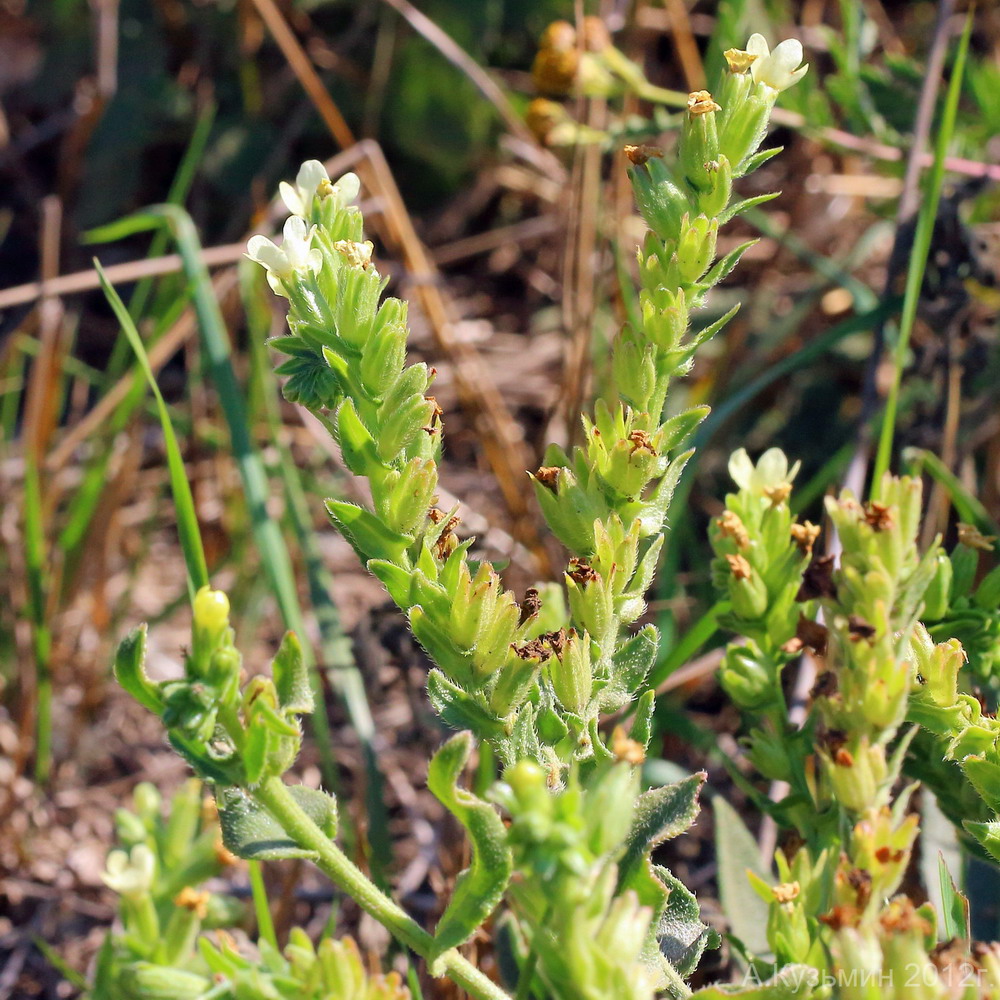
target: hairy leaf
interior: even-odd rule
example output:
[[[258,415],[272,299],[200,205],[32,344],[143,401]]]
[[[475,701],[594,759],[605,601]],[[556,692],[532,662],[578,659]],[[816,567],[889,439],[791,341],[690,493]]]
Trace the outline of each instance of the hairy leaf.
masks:
[[[444,952],[465,942],[486,920],[500,901],[512,874],[513,862],[504,825],[495,807],[458,785],[458,781],[472,748],[472,735],[467,732],[456,735],[440,748],[431,760],[428,776],[428,787],[465,828],[472,843],[471,865],[459,875],[452,897],[436,928],[433,949],[428,958],[432,975],[437,960]]]
[[[288,835],[275,818],[249,795],[239,788],[227,787],[217,790],[216,795],[224,846],[235,855],[246,860],[276,860],[292,858],[315,859],[316,852],[303,849]],[[335,799],[324,792],[301,785],[291,785],[288,791],[307,815],[331,838],[335,835],[337,826],[337,807]]]

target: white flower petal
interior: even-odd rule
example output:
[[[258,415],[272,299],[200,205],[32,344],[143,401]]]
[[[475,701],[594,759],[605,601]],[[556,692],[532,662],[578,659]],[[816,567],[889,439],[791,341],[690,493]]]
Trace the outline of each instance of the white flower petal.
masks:
[[[279,193],[281,198],[289,212],[297,215],[304,213],[306,209],[303,205],[297,188],[282,180],[279,184]]]
[[[269,239],[261,235],[255,235],[249,240],[247,246],[247,256],[252,260],[262,265],[270,271],[279,271],[287,269],[287,259],[283,251]]]
[[[788,469],[787,459],[784,453],[778,448],[770,448],[757,461],[756,472],[761,487],[771,487],[786,481]]]
[[[283,229],[283,235],[285,240],[303,240],[307,237],[308,226],[304,218],[294,215],[285,222]]]
[[[779,71],[787,74],[792,72],[802,63],[803,51],[801,43],[796,39],[785,39],[777,45],[769,57],[773,67]]]
[[[753,465],[745,449],[742,448],[732,454],[729,460],[728,469],[730,476],[740,489],[750,489],[754,470]]]
[[[340,197],[344,206],[353,204],[360,192],[360,181],[358,177],[355,173],[351,172],[344,175],[338,180],[334,186],[334,190]]]
[[[763,35],[756,33],[751,35],[745,47],[745,51],[757,57],[756,62],[767,58],[770,52],[768,44]]]
[[[329,177],[326,168],[320,161],[313,159],[303,162],[296,177],[296,186],[303,198],[314,196],[319,185],[324,181],[328,181]]]

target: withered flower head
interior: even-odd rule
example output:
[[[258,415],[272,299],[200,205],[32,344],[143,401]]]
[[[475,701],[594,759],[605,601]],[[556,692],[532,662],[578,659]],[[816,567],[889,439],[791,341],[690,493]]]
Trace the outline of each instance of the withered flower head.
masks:
[[[743,74],[748,72],[752,64],[758,57],[756,54],[752,54],[744,50],[732,48],[725,51],[724,55],[731,72],[735,74]]]
[[[746,528],[739,516],[734,512],[727,509],[715,522],[722,536],[733,540],[739,549],[744,550],[750,546],[750,539]]]
[[[801,553],[808,555],[812,553],[813,546],[821,531],[820,526],[814,525],[808,520],[801,524],[794,523],[790,530],[792,539],[795,543]]]
[[[969,548],[973,548],[982,551],[992,551],[998,536],[988,536],[981,533],[978,528],[973,525],[960,522],[957,527],[959,542]]]
[[[722,110],[720,106],[714,101],[710,92],[702,90],[690,93],[687,104],[687,110],[693,116],[698,116],[706,114],[710,112],[717,112]]]
[[[612,750],[618,762],[625,762],[631,765],[639,765],[645,761],[645,750],[641,744],[627,736],[623,727],[619,725],[614,728],[612,735]]]
[[[642,144],[636,145],[627,144],[623,147],[625,155],[635,165],[640,166],[646,163],[650,158],[662,158],[664,154],[663,150],[659,146]]]
[[[728,563],[733,576],[738,580],[746,580],[752,578],[752,569],[748,561],[741,555],[733,555],[727,554],[725,557]]]

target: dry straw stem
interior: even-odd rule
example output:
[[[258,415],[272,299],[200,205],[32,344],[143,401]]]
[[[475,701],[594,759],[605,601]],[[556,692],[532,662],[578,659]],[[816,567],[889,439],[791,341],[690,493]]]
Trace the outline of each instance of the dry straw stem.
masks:
[[[511,517],[513,534],[534,554],[540,571],[548,571],[548,558],[539,537],[534,513],[529,504],[524,478],[531,461],[517,425],[476,349],[455,337],[451,311],[440,286],[438,271],[418,236],[379,143],[369,138],[358,142],[322,82],[307,53],[272,0],[253,0],[254,5],[336,142],[345,150],[357,151],[357,171],[368,189],[381,202],[381,217],[388,242],[400,249],[418,300],[434,334],[437,345],[453,365],[459,400],[473,421]]]

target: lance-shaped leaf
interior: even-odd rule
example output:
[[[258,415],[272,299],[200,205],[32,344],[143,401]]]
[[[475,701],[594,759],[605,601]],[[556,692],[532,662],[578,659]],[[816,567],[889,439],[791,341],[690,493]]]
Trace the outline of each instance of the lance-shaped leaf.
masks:
[[[285,831],[274,817],[250,796],[238,788],[228,787],[216,791],[224,846],[235,855],[247,860],[276,860],[292,858],[316,859],[316,852],[303,849]],[[324,792],[301,785],[292,785],[287,789],[299,806],[324,833],[332,839],[337,829],[337,808],[335,799]]]
[[[717,934],[700,920],[700,907],[694,894],[668,870],[660,866],[654,866],[654,874],[667,890],[668,894],[665,907],[660,915],[656,931],[661,954],[681,977],[687,977],[694,972],[706,947],[717,939]]]
[[[995,820],[987,822],[975,822],[965,821],[963,825],[965,829],[989,854],[995,861],[1000,861],[1000,821]]]
[[[357,505],[344,501],[327,499],[326,506],[337,527],[355,550],[363,561],[376,558],[398,563],[413,539],[394,531],[383,524],[374,514]]]
[[[642,683],[655,662],[658,646],[659,634],[656,628],[648,624],[621,645],[613,655],[609,681],[600,694],[601,711],[610,712],[617,711],[623,704],[631,700],[633,693]]]
[[[718,795],[713,801],[720,895],[732,932],[753,955],[763,956],[771,952],[767,937],[768,906],[753,889],[747,874],[751,871],[767,884],[775,881],[761,862],[760,851],[755,839],[734,809]]]
[[[151,681],[145,673],[144,667],[147,625],[142,624],[130,632],[120,643],[116,652],[114,672],[116,678],[123,688],[148,710],[159,716],[164,710],[164,701],[158,685]]]
[[[456,729],[470,729],[480,738],[497,738],[504,734],[503,722],[489,712],[474,698],[449,680],[440,670],[432,669],[428,675],[427,684],[428,697],[435,711],[445,723]]]
[[[371,476],[378,470],[384,470],[385,467],[379,456],[373,437],[360,418],[352,400],[348,398],[337,409],[337,422],[338,440],[345,463],[350,471],[356,475]]]
[[[747,1000],[793,1000],[798,997],[808,997],[817,985],[819,980],[819,971],[809,966],[795,964],[786,966],[768,980],[761,982],[749,974],[743,983],[733,984],[716,984],[697,991],[691,995],[690,1000],[726,1000],[726,998],[737,997]]]
[[[405,611],[411,606],[411,585],[412,575],[411,571],[386,560],[376,559],[370,559],[367,564],[368,569],[383,585],[391,598],[399,608]]]
[[[459,875],[452,898],[436,927],[433,950],[428,957],[431,975],[441,974],[435,971],[437,960],[444,952],[465,942],[487,919],[501,899],[512,873],[513,861],[503,822],[495,808],[456,784],[471,751],[472,738],[470,733],[460,733],[438,749],[429,766],[428,787],[465,828],[472,843],[472,859],[469,868]]]
[[[961,767],[966,776],[987,805],[994,812],[1000,811],[1000,766],[994,761],[981,756],[967,756],[961,763]]]
[[[697,772],[684,780],[646,792],[636,800],[632,824],[625,841],[625,851],[619,864],[619,887],[623,887],[632,875],[648,857],[648,852],[654,847],[679,835],[692,825],[700,809],[698,798],[699,792],[707,777],[706,772]]]
[[[284,713],[309,714],[314,710],[314,700],[307,667],[302,655],[301,645],[295,633],[289,631],[284,635],[281,645],[272,662],[272,674],[280,708]]]

